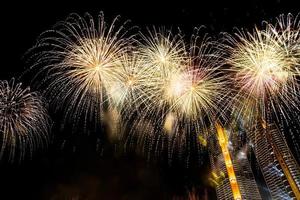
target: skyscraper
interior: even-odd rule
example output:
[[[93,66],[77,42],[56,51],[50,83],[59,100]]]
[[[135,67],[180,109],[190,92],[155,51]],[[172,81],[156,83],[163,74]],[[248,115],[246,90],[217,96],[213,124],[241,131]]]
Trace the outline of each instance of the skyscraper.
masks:
[[[260,194],[252,172],[250,164],[247,158],[247,144],[244,143],[241,136],[238,131],[234,131],[233,128],[226,130],[221,127],[217,124],[217,134],[212,134],[208,141],[209,141],[210,155],[210,160],[212,168],[213,173],[215,177],[216,181],[216,191],[218,200],[239,199],[243,199],[260,200],[262,199]],[[225,176],[222,179],[222,174]]]
[[[284,137],[281,132],[276,126],[275,124],[269,124],[263,123],[257,125],[253,131],[249,131],[248,135],[253,143],[254,152],[261,171],[263,175],[270,192],[273,199],[300,199],[300,195],[299,191],[300,185],[300,169],[296,161],[291,153]]]

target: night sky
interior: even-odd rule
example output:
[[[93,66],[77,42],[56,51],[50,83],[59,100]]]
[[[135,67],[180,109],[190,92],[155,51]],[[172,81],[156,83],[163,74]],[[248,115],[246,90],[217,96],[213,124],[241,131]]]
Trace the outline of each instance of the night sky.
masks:
[[[215,199],[214,189],[206,182],[208,170],[207,156],[203,155],[204,163],[197,162],[190,164],[187,168],[185,163],[178,162],[170,167],[163,162],[148,162],[139,155],[115,153],[114,145],[104,143],[99,149],[95,134],[90,135],[75,133],[67,130],[61,131],[59,125],[60,119],[59,115],[50,112],[53,122],[52,143],[49,148],[35,154],[31,160],[26,160],[21,163],[13,163],[9,164],[3,161],[0,164],[0,199],[43,199],[47,200],[74,199],[86,199],[90,200],[99,199],[171,199],[175,196],[179,199],[183,198],[188,190],[195,189],[201,200],[206,195],[211,199]],[[85,1],[64,3],[60,1],[42,1],[35,3],[9,1],[6,5],[2,2],[0,16],[1,14],[1,68],[0,79],[9,79],[13,77],[19,78],[26,66],[23,56],[26,51],[35,44],[37,36],[44,31],[51,28],[57,21],[64,20],[70,13],[75,12],[81,15],[87,12],[95,16],[102,10],[106,19],[110,20],[119,14],[123,21],[130,19],[132,25],[139,25],[142,29],[148,26],[162,26],[175,28],[179,27],[188,38],[192,33],[194,27],[206,26],[209,34],[216,38],[221,31],[232,32],[234,27],[243,28],[251,28],[255,24],[259,24],[264,20],[273,20],[281,13],[291,13],[295,15],[300,11],[297,1],[284,1],[280,0],[270,1],[257,0],[253,1],[217,1],[213,0],[192,2],[186,1],[163,3],[159,1],[121,2],[100,0],[92,2]],[[24,83],[30,83],[28,79],[20,78]]]

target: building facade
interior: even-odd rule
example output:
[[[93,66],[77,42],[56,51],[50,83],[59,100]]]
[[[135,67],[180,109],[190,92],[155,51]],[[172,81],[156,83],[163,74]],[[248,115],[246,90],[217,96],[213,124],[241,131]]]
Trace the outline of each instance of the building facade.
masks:
[[[255,155],[261,171],[264,177],[266,183],[273,199],[289,200],[292,199],[300,199],[300,195],[299,191],[300,185],[300,169],[290,150],[282,133],[278,127],[274,124],[269,124],[263,123],[257,125],[253,131],[249,131],[249,136],[252,142]]]
[[[222,128],[222,129],[215,131],[219,133],[217,134],[212,134],[208,140],[210,151],[210,161],[213,173],[215,173],[216,179],[216,187],[217,198],[220,200],[239,199],[258,200],[262,199],[257,185],[249,162],[247,156],[248,147],[243,138],[244,136],[238,131],[232,128],[226,130]],[[230,158],[226,158],[226,154],[223,153],[228,151]],[[222,143],[219,143],[225,139],[225,144],[222,148]],[[239,195],[240,196],[234,195],[236,189]],[[236,182],[236,185],[232,185],[232,181]],[[232,173],[234,173],[234,177],[232,178]],[[220,134],[220,130],[224,138]],[[223,179],[221,174],[224,174]]]

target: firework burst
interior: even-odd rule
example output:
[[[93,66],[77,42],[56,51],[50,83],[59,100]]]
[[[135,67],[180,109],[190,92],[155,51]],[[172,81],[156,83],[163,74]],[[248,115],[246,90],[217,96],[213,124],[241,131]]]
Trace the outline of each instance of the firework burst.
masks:
[[[281,127],[281,130],[284,130],[284,135],[288,135],[292,138],[292,142],[296,151],[298,158],[300,154],[299,140],[299,123],[300,121],[298,104],[299,106],[299,78],[300,72],[299,68],[300,64],[300,24],[299,15],[294,17],[291,13],[286,15],[282,14],[277,19],[275,25],[268,23],[269,28],[271,29],[273,34],[276,38],[281,46],[285,49],[286,56],[290,59],[293,64],[291,68],[292,72],[292,81],[291,86],[287,94],[289,102],[288,106],[282,105],[284,106],[276,106],[280,108],[285,108],[284,112],[278,116],[276,120],[278,125]]]
[[[27,152],[31,155],[37,148],[47,144],[48,142],[49,120],[44,104],[36,92],[31,92],[29,88],[23,89],[21,87],[21,83],[15,83],[14,78],[10,82],[4,81],[0,81],[0,133],[1,141],[0,157],[2,157],[8,153],[8,159],[12,161],[17,157],[22,160]]]
[[[185,44],[182,35],[179,33],[174,35],[171,31],[163,28],[157,30],[157,29],[153,28],[153,30],[148,29],[148,35],[140,34],[143,41],[139,43],[139,48],[140,54],[146,64],[156,69],[158,72],[163,73],[164,71],[168,74],[167,72],[173,68],[178,68],[178,64],[180,64],[183,60],[186,55],[185,48]]]
[[[288,110],[290,110],[297,105],[298,85],[297,80],[296,80],[299,73],[296,67],[297,63],[294,56],[290,56],[291,51],[287,51],[286,47],[283,43],[283,37],[288,33],[284,33],[280,35],[271,26],[267,24],[264,29],[260,30],[256,27],[253,32],[241,31],[235,34],[235,36],[228,36],[227,41],[230,45],[227,46],[227,50],[229,50],[230,54],[228,61],[232,74],[232,80],[237,91],[234,99],[234,111],[237,116],[240,116],[247,121],[251,121],[260,118],[265,119],[267,110],[272,110],[273,114],[279,113],[286,116]]]
[[[147,84],[146,86],[151,92],[149,108],[150,110],[158,106],[161,110],[168,105],[169,101],[168,97],[170,97],[171,93],[175,86],[172,85],[177,78],[179,77],[187,55],[184,42],[182,36],[179,34],[174,35],[169,31],[162,28],[157,31],[155,28],[152,32],[149,29],[149,33],[147,36],[142,34],[141,35],[143,39],[139,46],[139,52],[140,56],[144,63],[144,67],[148,68],[149,71],[147,79]]]
[[[120,60],[120,65],[117,66],[115,75],[107,89],[111,104],[112,107],[115,107],[122,112],[128,111],[127,114],[130,114],[131,112],[138,111],[140,107],[148,104],[151,93],[151,87],[148,86],[149,82],[148,76],[154,71],[150,68],[144,65],[144,60],[140,58],[138,54],[130,53],[132,54],[127,53],[122,56]]]
[[[153,71],[151,68],[145,67],[143,60],[136,54],[132,53],[122,54],[120,65],[116,66],[116,72],[114,77],[109,84],[109,87],[107,87],[107,92],[110,104],[109,110],[105,112],[105,121],[109,128],[109,135],[111,135],[115,138],[119,138],[118,135],[121,136],[124,131],[124,123],[130,123],[133,116],[137,116],[144,107],[148,106],[149,102],[149,98],[152,91],[150,87],[147,87],[148,83],[148,78],[149,74]]]
[[[281,14],[277,19],[275,25],[268,23],[268,25],[273,34],[276,38],[279,44],[285,49],[287,56],[295,62],[297,63],[297,70],[299,73],[300,55],[300,21],[298,15],[295,17],[291,14],[286,14],[288,15]]]
[[[168,98],[170,86],[170,81],[178,76],[183,62],[186,55],[185,47],[181,35],[173,35],[170,30],[169,32],[164,29],[155,30],[148,31],[148,35],[141,34],[142,41],[138,42],[138,53],[144,69],[146,69],[147,73],[142,87],[146,89],[146,94],[147,94],[145,103],[138,117],[131,120],[126,124],[133,124],[128,137],[126,139],[128,144],[132,145],[136,139],[138,147],[150,158],[153,155],[159,155],[168,137],[163,135],[164,119],[169,106],[169,100]]]
[[[227,89],[223,86],[227,85],[226,78],[222,72],[221,68],[223,60],[222,59],[222,54],[212,47],[213,43],[205,36],[200,40],[197,36],[192,41],[189,51],[189,55],[186,61],[183,72],[182,70],[179,80],[176,80],[176,89],[172,91],[173,96],[172,101],[171,108],[184,118],[188,118],[192,120],[200,121],[206,117],[203,116],[208,116],[210,122],[214,123],[217,113],[221,113],[219,106],[221,102],[224,103],[226,99],[223,99],[227,93]]]
[[[226,81],[220,73],[221,59],[221,53],[213,50],[208,38],[204,37],[202,41],[198,37],[194,37],[192,43],[188,49],[184,46],[182,38],[177,42],[168,42],[164,41],[163,44],[175,44],[177,45],[160,48],[162,34],[157,34],[146,39],[148,45],[142,47],[141,53],[146,66],[152,69],[154,73],[150,73],[146,82],[148,87],[151,88],[150,106],[144,110],[144,114],[136,122],[137,130],[133,127],[134,133],[138,131],[141,138],[138,140],[142,147],[149,148],[143,152],[152,153],[158,155],[167,149],[169,158],[171,159],[176,149],[180,156],[189,152],[189,148],[194,148],[200,149],[200,143],[196,141],[199,135],[204,135],[207,133],[206,125],[215,120],[219,111],[218,105],[224,98],[226,91],[225,87]],[[165,52],[172,52],[171,55],[161,53],[163,48]],[[151,127],[146,130],[138,128],[142,125],[144,127]],[[168,40],[174,41],[168,34]],[[168,57],[174,57],[169,62]],[[166,58],[160,58],[162,54]],[[179,46],[180,50],[176,50]],[[179,54],[174,52],[181,52]]]
[[[30,51],[31,59],[35,62],[31,69],[37,71],[35,79],[42,78],[42,86],[46,87],[46,96],[51,100],[51,104],[58,108],[63,109],[65,113],[65,117],[69,117],[75,120],[75,125],[83,116],[84,122],[93,121],[96,123],[101,119],[104,108],[108,106],[107,88],[111,88],[112,81],[115,77],[117,69],[121,62],[122,55],[130,48],[131,37],[125,38],[127,32],[124,27],[127,23],[121,24],[118,29],[118,17],[113,20],[111,25],[107,25],[104,20],[104,16],[101,12],[96,21],[87,13],[83,18],[76,14],[72,14],[64,21],[60,22],[54,26],[53,30],[42,33],[37,43]]]

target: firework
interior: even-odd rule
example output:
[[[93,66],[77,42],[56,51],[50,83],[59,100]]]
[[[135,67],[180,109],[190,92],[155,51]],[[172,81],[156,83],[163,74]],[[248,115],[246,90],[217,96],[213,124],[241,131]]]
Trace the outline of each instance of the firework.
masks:
[[[300,69],[299,71],[300,61],[300,21],[298,15],[294,17],[291,13],[286,15],[282,14],[277,19],[275,25],[268,23],[269,28],[271,29],[273,34],[284,49],[287,57],[294,64],[291,67],[292,75],[291,73],[293,82],[290,83],[289,91],[287,93],[288,97],[283,97],[288,100],[288,105],[285,105],[285,101],[280,103],[284,106],[276,106],[283,110],[283,114],[277,115],[276,124],[278,124],[284,132],[285,135],[289,135],[289,138],[292,138],[292,142],[295,150],[295,152],[299,159],[300,150],[298,140],[299,142],[299,128],[298,126],[300,121],[299,116],[299,110],[298,106],[299,102],[299,77]]]
[[[23,89],[21,87],[21,83],[15,83],[14,78],[10,82],[4,81],[0,81],[0,130],[1,144],[0,157],[3,157],[7,151],[8,159],[12,160],[18,156],[21,161],[25,156],[26,151],[31,155],[37,148],[47,144],[48,140],[49,120],[43,101],[40,98],[37,93],[31,92],[29,88]]]
[[[194,120],[201,120],[204,116],[208,116],[211,118],[216,117],[216,113],[220,111],[218,105],[221,101],[225,101],[224,96],[226,93],[226,88],[223,86],[227,84],[219,68],[221,65],[218,61],[216,57],[214,57],[218,55],[211,55],[205,54],[208,52],[202,52],[201,51],[196,55],[192,55],[188,60],[186,69],[183,71],[179,80],[176,80],[176,84],[180,84],[175,87],[177,89],[172,92],[173,96],[172,101],[172,109],[176,110],[176,112],[184,117]],[[215,121],[211,119],[210,122]]]
[[[153,30],[148,29],[148,35],[140,34],[143,41],[139,43],[139,52],[145,63],[154,68],[159,72],[168,75],[169,70],[177,69],[179,64],[182,62],[186,55],[185,42],[184,44],[183,38],[180,33],[176,34],[172,34],[171,30],[167,30],[163,28],[157,30],[157,29],[153,28]]]
[[[240,116],[247,121],[251,121],[260,118],[266,119],[267,111],[270,110],[274,113],[279,113],[286,116],[288,110],[290,110],[297,105],[298,85],[297,80],[296,80],[299,73],[296,67],[297,63],[294,56],[290,55],[291,51],[287,51],[286,47],[283,43],[283,37],[288,34],[283,32],[280,36],[271,25],[267,25],[262,29],[254,28],[253,32],[244,31],[240,31],[233,36],[228,36],[226,41],[230,43],[227,47],[230,53],[230,56],[228,60],[232,74],[232,79],[236,93],[233,99],[235,104],[234,111],[237,116]]]
[[[144,129],[138,131],[143,139],[148,138],[146,144],[141,146],[148,148],[145,152],[154,152],[154,156],[167,149],[169,158],[172,157],[175,151],[181,155],[188,152],[191,146],[200,149],[200,144],[197,139],[199,135],[204,135],[208,132],[206,126],[216,119],[219,111],[218,105],[224,98],[226,91],[225,87],[226,81],[220,73],[221,53],[212,49],[210,39],[205,37],[200,42],[198,37],[194,37],[193,42],[187,50],[182,38],[177,41],[167,33],[163,32],[153,32],[150,37],[145,39],[146,43],[141,47],[141,56],[145,62],[145,66],[151,69],[153,73],[149,73],[148,78],[145,82],[152,92],[149,101],[149,106],[144,109],[144,115],[140,116],[136,121],[136,129],[140,129],[140,124],[143,124]],[[151,129],[145,131],[146,127],[151,127]]]
[[[160,29],[158,31],[155,29],[152,31],[149,30],[148,36],[141,34],[143,40],[139,45],[139,52],[140,56],[144,63],[144,67],[148,68],[148,73],[147,82],[146,88],[149,88],[150,92],[150,106],[148,106],[150,110],[158,106],[161,110],[169,104],[168,99],[171,90],[175,87],[175,91],[177,87],[172,85],[172,81],[177,79],[180,74],[184,65],[185,59],[187,55],[186,53],[185,44],[181,35],[179,34],[173,35],[170,30]]]
[[[107,88],[107,94],[109,99],[110,105],[109,110],[105,114],[105,122],[108,126],[110,130],[108,135],[114,135],[114,138],[118,138],[118,136],[123,135],[124,131],[125,124],[128,124],[130,127],[131,120],[136,116],[140,116],[143,111],[149,106],[151,101],[150,99],[153,92],[152,88],[149,84],[149,75],[153,73],[153,69],[145,65],[144,61],[139,55],[133,52],[131,53],[127,53],[122,55],[120,59],[120,64],[116,68],[116,72],[114,77]]]
[[[174,35],[169,31],[162,29],[157,30],[155,29],[148,32],[148,36],[140,33],[142,40],[138,42],[137,52],[140,62],[139,63],[141,71],[143,75],[141,81],[138,82],[143,91],[139,98],[139,102],[145,102],[140,106],[140,111],[134,118],[126,120],[126,124],[130,126],[129,135],[125,138],[126,143],[125,148],[131,147],[136,142],[138,148],[149,157],[153,155],[160,155],[164,146],[168,139],[163,133],[164,121],[164,117],[169,106],[169,100],[165,98],[168,92],[168,87],[169,81],[179,73],[186,54],[183,41],[180,35]]]
[[[32,71],[37,70],[35,80],[43,79],[42,84],[46,89],[46,95],[51,101],[51,105],[61,109],[65,112],[65,118],[69,117],[73,119],[76,125],[82,116],[84,122],[93,121],[97,124],[99,119],[103,117],[102,112],[109,104],[107,94],[107,88],[111,88],[112,81],[115,77],[118,65],[120,65],[122,55],[130,48],[131,37],[126,38],[127,31],[125,29],[126,22],[118,27],[118,17],[114,19],[110,25],[105,23],[103,14],[101,12],[96,21],[87,13],[83,18],[76,14],[72,14],[64,21],[60,22],[54,26],[53,30],[47,31],[42,34],[38,40],[37,44],[28,52],[35,64],[31,67]]]
[[[117,66],[115,75],[107,89],[109,98],[111,103],[111,106],[116,108],[122,112],[129,111],[125,113],[130,115],[130,112],[138,111],[139,108],[148,104],[150,95],[154,91],[151,91],[152,88],[148,86],[149,84],[149,74],[153,73],[153,69],[144,65],[144,60],[140,58],[139,54],[129,53],[125,53],[120,59],[120,65]]]
[[[222,63],[222,54],[212,47],[212,42],[209,38],[205,36],[201,38],[196,36],[193,40],[189,48],[188,58],[186,58],[185,65],[181,72],[179,78],[171,80],[171,95],[167,98],[171,102],[169,110],[175,113],[177,119],[181,124],[180,126],[184,133],[188,135],[197,135],[205,138],[209,126],[215,123],[219,116],[223,117],[222,106],[224,104],[228,101],[229,97],[226,98],[228,88],[224,87],[228,84],[221,69]]]
[[[268,25],[273,34],[276,38],[279,44],[285,49],[287,56],[295,62],[297,63],[297,66],[293,66],[295,67],[299,67],[300,61],[300,44],[299,46],[300,40],[300,21],[298,17],[298,14],[295,18],[292,14],[286,14],[288,15],[281,14],[277,19],[275,25],[268,23]],[[298,73],[299,72],[299,68],[297,68]]]

